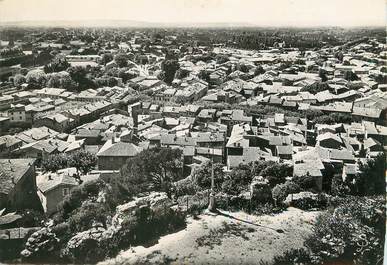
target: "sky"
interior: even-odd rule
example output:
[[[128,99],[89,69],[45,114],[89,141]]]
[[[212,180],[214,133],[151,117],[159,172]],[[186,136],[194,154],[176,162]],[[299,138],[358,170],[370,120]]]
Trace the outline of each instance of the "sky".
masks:
[[[358,26],[381,26],[386,25],[387,0],[260,0],[0,0],[0,23],[9,21],[58,20],[83,20],[108,19],[131,20],[148,22],[197,23],[247,23],[259,26],[343,26],[347,27]]]

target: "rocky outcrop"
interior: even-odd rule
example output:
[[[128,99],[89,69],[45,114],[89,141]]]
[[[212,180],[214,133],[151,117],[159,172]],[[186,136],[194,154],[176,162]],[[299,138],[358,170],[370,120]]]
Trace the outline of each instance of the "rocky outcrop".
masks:
[[[291,206],[304,210],[307,210],[315,208],[324,208],[326,207],[328,203],[329,197],[327,194],[320,193],[304,192],[301,192],[297,193],[288,195],[284,203]]]
[[[172,200],[168,198],[167,194],[163,192],[153,192],[146,196],[137,198],[132,201],[128,202],[128,203],[117,206],[115,215],[112,219],[112,226],[119,226],[124,218],[130,215],[134,215],[136,210],[142,207],[149,207],[152,211],[156,212],[163,209],[170,208],[173,204]]]
[[[52,253],[58,246],[59,240],[54,233],[53,234],[49,228],[43,228],[31,234],[27,241],[25,245],[25,249],[21,253],[22,259],[32,259],[46,256],[48,253]]]
[[[110,251],[114,251],[116,244],[123,240],[123,237],[131,232],[129,227],[135,228],[137,223],[136,215],[138,210],[146,208],[149,212],[156,213],[161,210],[170,209],[173,204],[171,200],[167,197],[166,193],[160,193],[154,192],[146,196],[137,198],[125,204],[117,206],[116,213],[113,217],[110,225],[105,228],[101,224],[95,223],[91,229],[78,233],[70,239],[62,250],[61,255],[75,262],[81,262],[94,263],[105,258],[105,257]],[[132,226],[125,225],[125,220],[132,219]],[[124,240],[129,240],[129,238],[125,238]]]

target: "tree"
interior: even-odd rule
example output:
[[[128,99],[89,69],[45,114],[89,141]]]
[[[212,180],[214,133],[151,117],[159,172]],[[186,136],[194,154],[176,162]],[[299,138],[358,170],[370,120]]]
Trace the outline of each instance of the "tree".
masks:
[[[122,168],[120,172],[120,179],[119,184],[123,189],[127,190],[128,194],[133,196],[141,192],[152,190],[168,192],[166,193],[171,197],[172,187],[172,183],[178,180],[182,177],[182,163],[181,150],[168,148],[152,148],[154,149],[145,150],[141,152],[135,157],[128,159],[127,163]]]
[[[222,64],[228,61],[229,61],[229,56],[228,56],[224,54],[220,54],[216,55],[215,59],[217,64]]]
[[[328,73],[324,70],[323,69],[319,69],[319,73],[318,71],[319,77],[320,77],[322,82],[326,82],[328,79],[326,74]]]
[[[49,77],[47,82],[46,85],[47,87],[54,88],[59,88],[60,84],[60,79],[58,75],[53,75]]]
[[[44,65],[44,69],[45,73],[59,72],[65,70],[71,66],[67,61],[65,58],[57,57],[49,64]]]
[[[175,74],[175,78],[178,79],[182,79],[188,76],[189,75],[189,71],[186,69],[179,68],[176,72]]]
[[[77,90],[80,91],[86,89],[93,88],[95,87],[95,83],[94,82],[89,76],[90,75],[87,69],[84,68],[79,66],[75,66],[77,67],[71,67],[67,69],[67,70],[71,77],[77,84]]]
[[[113,60],[113,55],[110,53],[104,53],[101,58],[101,62],[104,66],[105,65]]]
[[[328,84],[324,82],[317,82],[310,85],[307,85],[302,88],[301,91],[309,92],[313,94],[315,94],[322,91],[327,90],[331,89],[330,88]]]
[[[199,74],[198,75],[199,78],[207,82],[209,82],[210,77],[210,73],[208,71],[204,70],[200,70]]]
[[[71,154],[70,159],[71,157],[71,161],[70,165],[74,167],[83,174],[86,174],[94,168],[97,162],[97,157],[93,154],[89,152],[82,150],[76,152]]]
[[[129,58],[127,54],[123,53],[117,53],[119,54],[115,55],[114,59],[118,66],[118,67],[123,68],[121,67],[126,67],[128,64],[128,62],[127,62]]]
[[[30,71],[29,71],[26,76],[26,82],[31,86],[39,88],[44,87],[46,80],[46,75],[44,71],[39,69],[35,69]]]
[[[357,195],[373,195],[384,194],[386,189],[385,178],[385,165],[386,157],[384,153],[382,153],[375,158],[369,160],[365,163],[360,163],[359,168],[360,172],[356,175],[355,179],[354,192]]]
[[[348,81],[352,81],[359,80],[359,78],[354,72],[350,71],[345,71],[344,74],[344,79]]]
[[[278,184],[284,183],[287,177],[291,177],[293,174],[293,169],[292,165],[279,163],[275,163],[271,165],[262,170],[259,174],[269,180],[269,183],[271,187],[273,187]]]
[[[47,80],[48,80],[46,84],[47,87],[59,88],[63,88],[69,90],[71,90],[75,88],[76,87],[76,83],[72,80],[70,75],[69,73],[65,71],[60,71],[62,72],[56,72],[48,74],[47,75]]]
[[[177,60],[164,60],[161,65],[161,68],[164,74],[164,79],[162,80],[169,84],[171,84],[175,76],[176,71],[178,70],[180,66]]]
[[[212,166],[211,162],[207,162],[194,172],[193,177],[194,181],[196,182],[198,186],[202,188],[209,189],[211,188],[211,176]],[[223,165],[224,164],[216,163],[214,165],[214,175],[215,191],[220,191],[224,180]]]
[[[255,68],[254,73],[255,76],[265,73],[265,71],[261,65],[259,65]]]
[[[14,77],[13,81],[15,86],[19,87],[21,85],[26,82],[26,80],[25,76],[24,76],[20,74],[16,74]]]
[[[36,65],[44,65],[48,63],[52,60],[53,56],[48,52],[50,51],[43,51],[41,52],[36,55],[35,62]]]
[[[60,169],[71,167],[75,167],[77,170],[83,174],[86,174],[95,167],[97,160],[95,155],[83,150],[82,150],[69,154],[58,154],[50,155],[46,158],[42,158],[42,167],[45,172],[55,172]]]

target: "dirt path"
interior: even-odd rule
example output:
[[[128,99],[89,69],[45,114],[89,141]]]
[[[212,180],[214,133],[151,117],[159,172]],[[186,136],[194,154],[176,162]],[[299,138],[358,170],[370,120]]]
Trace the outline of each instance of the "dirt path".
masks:
[[[286,212],[273,216],[254,216],[241,212],[223,212],[221,216],[201,215],[199,220],[188,219],[187,229],[160,238],[158,243],[148,248],[140,246],[121,252],[116,258],[103,262],[103,264],[163,264],[167,263],[178,264],[259,264],[259,260],[270,261],[274,256],[282,253],[286,250],[302,247],[305,237],[309,235],[315,219],[319,212],[306,212],[290,207]]]

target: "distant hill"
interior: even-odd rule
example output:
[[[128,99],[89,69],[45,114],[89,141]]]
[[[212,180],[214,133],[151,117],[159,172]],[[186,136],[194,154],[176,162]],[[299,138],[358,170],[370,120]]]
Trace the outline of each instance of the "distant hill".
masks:
[[[38,20],[34,21],[20,21],[0,22],[0,27],[110,27],[108,28],[116,27],[120,28],[124,27],[133,28],[141,28],[164,27],[198,27],[205,28],[203,27],[216,28],[244,27],[254,27],[255,25],[247,23],[164,23],[150,22],[127,20],[73,20],[69,21],[65,20],[49,21],[41,21]]]

